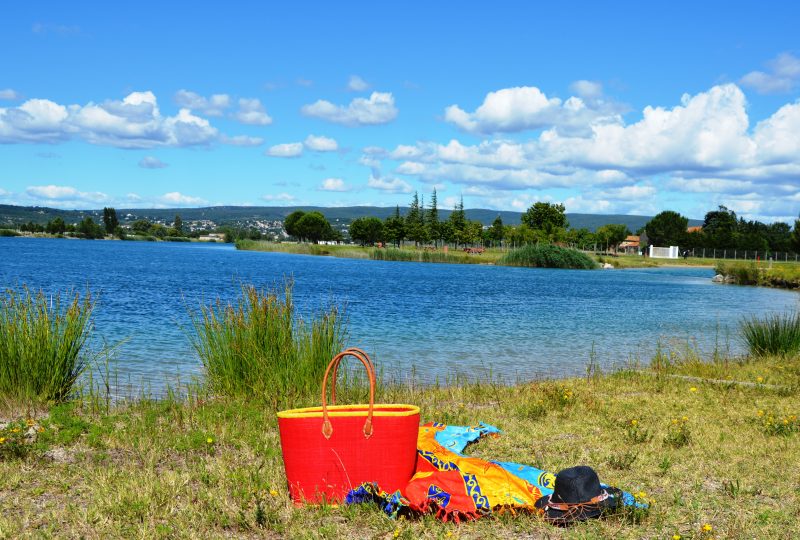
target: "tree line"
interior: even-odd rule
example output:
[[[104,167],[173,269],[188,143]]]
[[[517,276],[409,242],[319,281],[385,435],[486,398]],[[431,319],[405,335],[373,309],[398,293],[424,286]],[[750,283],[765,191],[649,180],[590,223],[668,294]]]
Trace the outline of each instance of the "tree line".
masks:
[[[735,212],[724,206],[720,206],[715,210],[707,212],[701,228],[689,230],[687,218],[674,211],[665,211],[660,213],[647,223],[645,230],[649,245],[666,246],[678,246],[682,249],[695,250],[699,248],[762,252],[800,252],[800,219],[795,220],[793,229],[789,224],[782,222],[767,224],[754,220],[747,220],[737,216]]]

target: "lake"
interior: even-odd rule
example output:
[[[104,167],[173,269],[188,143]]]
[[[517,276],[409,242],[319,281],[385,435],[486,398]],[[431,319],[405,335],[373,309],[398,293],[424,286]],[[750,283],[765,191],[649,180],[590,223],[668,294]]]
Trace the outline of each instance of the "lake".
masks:
[[[159,394],[166,385],[202,374],[202,367],[188,340],[192,331],[188,310],[215,299],[234,300],[242,283],[271,288],[293,278],[296,304],[306,316],[332,302],[345,306],[349,321],[349,343],[367,349],[386,373],[399,377],[413,372],[420,380],[429,381],[457,374],[482,377],[488,373],[511,380],[583,374],[591,357],[606,367],[638,359],[649,361],[658,343],[679,348],[689,344],[708,354],[716,345],[734,354],[742,351],[736,331],[741,317],[797,308],[799,295],[791,291],[712,284],[712,269],[674,268],[582,271],[376,261],[237,251],[231,245],[192,243],[162,243],[19,238],[0,238],[0,283],[4,287],[26,285],[52,293],[90,288],[96,297],[94,345],[120,343],[115,352],[118,381]]]

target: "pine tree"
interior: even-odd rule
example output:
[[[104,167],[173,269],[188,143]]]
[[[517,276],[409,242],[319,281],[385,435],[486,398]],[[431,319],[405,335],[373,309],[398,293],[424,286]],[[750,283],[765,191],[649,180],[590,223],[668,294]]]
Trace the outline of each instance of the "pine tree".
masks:
[[[438,242],[441,238],[441,230],[438,213],[437,202],[437,193],[435,187],[431,199],[430,208],[428,212],[426,221],[429,237],[434,241],[434,245],[438,247]]]
[[[183,236],[182,220],[180,216],[176,214],[175,218],[174,219],[173,228],[178,232],[179,236]]]
[[[111,207],[104,207],[103,212],[103,223],[105,228],[106,234],[113,234],[119,225],[119,223],[115,209]]]

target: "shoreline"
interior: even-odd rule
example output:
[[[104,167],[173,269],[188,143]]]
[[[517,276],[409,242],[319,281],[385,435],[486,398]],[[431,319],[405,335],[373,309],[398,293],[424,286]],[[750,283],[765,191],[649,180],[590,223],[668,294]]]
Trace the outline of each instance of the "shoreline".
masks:
[[[703,524],[710,524],[719,537],[737,537],[744,531],[756,538],[780,538],[800,534],[793,510],[800,499],[786,470],[800,470],[799,373],[784,371],[785,359],[703,359],[684,357],[665,363],[655,360],[642,371],[628,369],[569,378],[501,386],[484,381],[427,388],[399,384],[381,388],[377,402],[414,404],[422,408],[421,422],[438,421],[453,425],[474,425],[481,421],[500,428],[502,435],[475,443],[466,453],[486,459],[527,463],[554,472],[579,463],[591,465],[605,482],[635,494],[653,504],[648,514],[611,516],[562,531],[530,514],[456,524],[416,518],[391,520],[375,505],[328,507],[295,507],[288,497],[275,412],[258,401],[217,397],[198,389],[184,399],[146,400],[107,405],[101,393],[28,416],[25,410],[0,415],[35,434],[23,457],[0,457],[0,504],[13,510],[0,515],[0,529],[11,538],[34,535],[58,522],[58,535],[123,537],[200,536],[251,538],[254,533],[271,537],[307,537],[309,531],[325,531],[326,537],[417,538],[515,538],[522,529],[535,536],[640,538],[645,537],[698,537]],[[344,403],[363,402],[364,394],[343,390],[339,399]]]

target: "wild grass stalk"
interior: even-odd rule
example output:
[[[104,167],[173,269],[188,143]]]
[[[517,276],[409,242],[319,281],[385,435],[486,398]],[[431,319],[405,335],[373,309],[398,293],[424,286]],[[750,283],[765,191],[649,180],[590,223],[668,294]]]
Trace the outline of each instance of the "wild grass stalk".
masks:
[[[800,353],[800,312],[796,311],[792,313],[773,314],[762,318],[755,317],[743,319],[741,323],[741,336],[751,355],[760,357],[772,355],[781,356],[792,356]]]
[[[207,306],[202,306],[199,314],[191,313],[195,332],[192,342],[205,368],[207,385],[212,393],[228,396],[263,399],[277,408],[319,401],[320,384],[326,367],[331,358],[344,347],[345,329],[343,317],[338,308],[333,305],[307,323],[296,312],[292,294],[292,283],[287,283],[282,291],[261,291],[250,285],[244,285],[236,305],[224,304],[219,300]]]
[[[550,244],[539,244],[535,245],[528,245],[509,252],[499,260],[499,264],[511,266],[516,266],[550,268],[591,269],[597,268],[595,262],[587,255],[579,251]]]
[[[0,298],[0,397],[12,402],[27,403],[61,402],[72,394],[77,380],[86,368],[87,358],[84,348],[90,332],[93,301],[89,292],[81,298],[77,292],[71,301],[62,301],[60,294],[46,296],[42,291],[33,292],[24,286],[21,291],[9,289]]]

